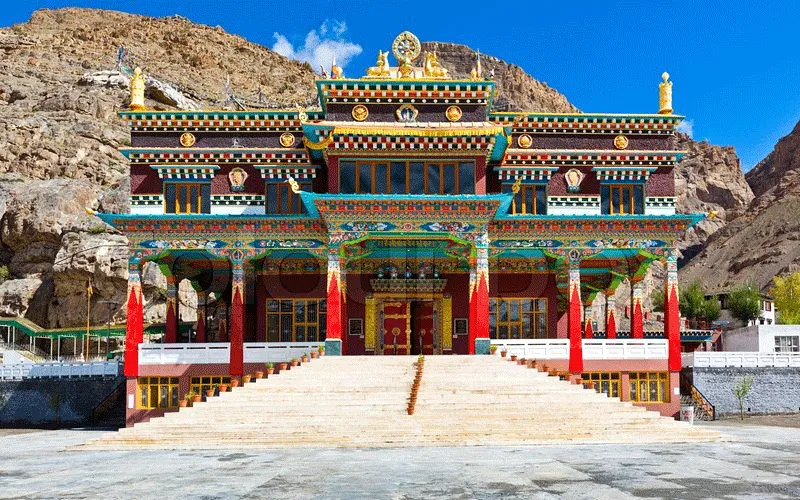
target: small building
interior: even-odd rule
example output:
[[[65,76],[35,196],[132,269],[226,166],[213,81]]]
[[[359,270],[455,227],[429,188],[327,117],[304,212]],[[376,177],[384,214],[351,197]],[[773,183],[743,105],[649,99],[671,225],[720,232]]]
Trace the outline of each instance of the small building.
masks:
[[[729,309],[727,292],[710,295],[706,295],[705,299],[716,298],[720,304],[720,316],[717,322],[718,324],[725,325],[729,328],[737,328],[741,326],[766,325],[772,325],[776,324],[776,312],[773,299],[766,294],[762,294],[761,301],[761,308],[759,316],[756,320],[751,321],[746,325],[742,325],[740,321],[735,318]]]

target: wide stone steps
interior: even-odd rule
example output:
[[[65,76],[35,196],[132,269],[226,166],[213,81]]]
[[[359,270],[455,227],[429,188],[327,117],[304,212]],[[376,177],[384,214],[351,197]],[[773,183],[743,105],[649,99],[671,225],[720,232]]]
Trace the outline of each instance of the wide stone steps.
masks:
[[[285,447],[385,447],[408,446],[529,445],[560,442],[583,443],[662,443],[704,441],[720,438],[717,432],[679,422],[615,398],[610,398],[501,359],[487,356],[427,356],[414,416],[405,413],[416,357],[326,357],[260,380],[200,403],[87,443],[83,448],[227,449]]]

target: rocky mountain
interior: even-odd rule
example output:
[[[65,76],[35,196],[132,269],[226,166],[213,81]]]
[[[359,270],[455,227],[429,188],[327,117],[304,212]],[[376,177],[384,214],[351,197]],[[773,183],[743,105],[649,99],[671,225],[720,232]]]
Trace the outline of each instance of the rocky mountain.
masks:
[[[215,27],[197,25],[181,17],[155,18],[91,9],[38,10],[27,23],[0,29],[0,266],[8,267],[12,278],[0,284],[0,316],[24,316],[46,327],[81,325],[85,319],[86,283],[93,284],[92,321],[104,324],[107,314],[104,299],[120,304],[112,309],[113,321],[123,320],[126,283],[126,239],[86,212],[86,208],[112,212],[126,212],[128,201],[128,168],[117,148],[129,143],[128,131],[116,113],[127,107],[129,79],[118,63],[121,46],[123,63],[142,66],[147,74],[147,105],[154,109],[216,108],[232,104],[224,91],[227,80],[238,101],[265,108],[275,103],[306,102],[314,98],[313,73],[309,66],[288,59]],[[688,254],[696,254],[706,236],[719,231],[729,219],[743,212],[753,196],[743,178],[734,149],[695,142],[684,135],[677,140],[689,153],[679,166],[677,180],[679,211],[716,211],[720,216],[688,235],[683,247]],[[490,56],[480,56],[485,75],[493,69],[498,88],[497,104],[503,109],[555,112],[578,112],[563,94],[527,74],[519,67]],[[463,45],[426,41],[424,50],[435,50],[453,76],[468,76],[477,56],[474,51]],[[152,266],[144,271],[148,320],[163,319],[163,276]],[[188,307],[183,316],[190,320],[192,295],[187,289],[180,297]],[[657,282],[661,270],[656,268],[649,280]]]
[[[123,320],[127,273],[127,240],[87,213],[86,208],[114,212],[127,212],[129,186],[127,163],[117,149],[129,143],[127,127],[115,114],[128,106],[128,74],[116,70],[121,46],[126,64],[142,66],[147,75],[147,106],[156,109],[221,107],[227,98],[224,89],[229,77],[231,90],[239,100],[269,106],[271,102],[307,101],[314,96],[314,75],[309,66],[286,58],[216,27],[198,25],[180,17],[154,18],[85,8],[36,11],[28,22],[0,29],[0,266],[6,266],[12,278],[0,284],[0,316],[24,316],[46,327],[74,326],[85,322],[86,286],[90,279],[93,286],[92,319],[103,324],[108,314],[104,299],[118,303],[112,312],[114,321]],[[144,271],[149,310],[145,314],[153,321],[163,317],[163,276],[153,268]],[[181,299],[189,305],[193,294],[186,292]]]
[[[702,252],[689,262],[682,272],[682,276],[686,281],[700,280],[711,290],[725,290],[750,280],[767,293],[775,276],[790,273],[800,269],[800,164],[800,122],[792,132],[780,140],[773,151],[745,176],[755,196],[745,211],[708,240]]]

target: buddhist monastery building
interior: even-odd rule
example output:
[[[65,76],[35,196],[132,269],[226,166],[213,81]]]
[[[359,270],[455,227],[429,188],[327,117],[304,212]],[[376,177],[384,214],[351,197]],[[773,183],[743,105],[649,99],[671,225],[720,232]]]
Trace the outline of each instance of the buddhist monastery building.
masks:
[[[491,346],[543,362],[568,377],[579,377],[606,393],[672,415],[678,413],[681,360],[676,241],[704,215],[676,214],[674,170],[683,153],[675,149],[675,131],[682,118],[672,113],[672,84],[665,73],[660,86],[660,109],[652,114],[494,112],[495,84],[477,65],[470,79],[451,79],[433,53],[422,54],[416,36],[404,31],[392,44],[396,65],[391,67],[386,52],[364,78],[345,78],[338,67],[316,82],[320,105],[312,109],[232,111],[153,111],[145,109],[140,71],[133,76],[131,110],[119,114],[131,127],[131,146],[121,151],[130,162],[130,214],[99,214],[130,239],[125,367],[129,424],[175,409],[187,391],[230,382],[265,366],[324,346],[326,356],[488,355]],[[145,343],[141,267],[152,260],[167,277],[167,316],[164,337]],[[641,279],[656,260],[667,266],[663,331],[644,331]],[[621,332],[614,307],[606,307],[605,321],[593,326],[587,313],[598,295],[611,296],[622,282],[633,284],[630,328]],[[185,323],[178,316],[177,283],[189,280],[198,295],[197,322]]]

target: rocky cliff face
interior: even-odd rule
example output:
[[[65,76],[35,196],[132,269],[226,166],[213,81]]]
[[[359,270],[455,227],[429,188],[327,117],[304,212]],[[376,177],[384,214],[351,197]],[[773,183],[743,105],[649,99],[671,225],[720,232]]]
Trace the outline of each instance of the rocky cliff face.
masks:
[[[498,95],[494,106],[500,110],[517,111],[515,110],[570,113],[578,111],[565,96],[546,84],[535,79],[518,66],[507,63],[495,57],[481,54],[481,63],[484,76],[488,76],[493,69]],[[423,42],[422,51],[436,52],[441,64],[449,70],[451,76],[465,78],[470,76],[470,72],[476,62],[477,53],[465,45],[437,42]]]
[[[86,208],[118,213],[128,211],[128,167],[118,148],[129,143],[128,130],[115,113],[127,107],[129,95],[127,74],[115,70],[120,46],[128,49],[128,62],[142,66],[148,76],[146,92],[149,107],[156,109],[222,107],[226,98],[223,88],[229,75],[231,89],[238,99],[266,106],[273,102],[305,101],[314,96],[313,73],[308,66],[288,59],[217,28],[199,25],[177,17],[157,19],[117,12],[85,9],[38,10],[27,23],[0,29],[0,266],[7,266],[13,278],[0,284],[0,316],[24,316],[45,327],[77,326],[85,321],[86,283],[93,281],[92,317],[96,323],[106,322],[107,308],[99,301],[112,300],[119,304],[111,310],[115,321],[123,319],[127,274],[127,240],[87,212]],[[163,276],[149,268],[144,275],[148,320],[163,318]],[[191,306],[191,291],[181,294],[182,300]]]
[[[725,290],[751,280],[764,291],[768,291],[775,276],[790,273],[800,269],[800,164],[800,122],[792,132],[780,140],[773,151],[746,176],[755,196],[745,211],[708,240],[702,252],[687,265],[682,272],[682,276],[686,281],[699,280],[712,290]]]

